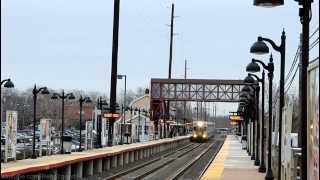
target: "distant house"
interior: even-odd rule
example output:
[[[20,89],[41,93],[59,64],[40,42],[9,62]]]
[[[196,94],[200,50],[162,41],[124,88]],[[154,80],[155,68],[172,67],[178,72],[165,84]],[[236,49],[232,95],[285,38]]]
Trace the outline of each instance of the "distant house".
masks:
[[[150,106],[150,99],[149,95],[144,95],[132,101],[129,105],[132,109],[132,111],[126,111],[124,116],[123,113],[121,117],[121,118],[115,122],[114,127],[114,143],[116,144],[120,143],[121,139],[121,134],[124,136],[122,136],[123,142],[127,142],[127,138],[129,143],[141,141],[140,142],[148,141],[154,139],[153,134],[154,136],[154,128],[153,123],[150,119],[149,114],[142,111],[140,111],[140,116],[138,112],[134,110],[139,109],[143,109],[147,111],[148,113]],[[126,124],[126,128],[122,128],[124,132],[121,133],[121,128],[121,124]],[[125,135],[129,135],[130,136],[125,136]]]

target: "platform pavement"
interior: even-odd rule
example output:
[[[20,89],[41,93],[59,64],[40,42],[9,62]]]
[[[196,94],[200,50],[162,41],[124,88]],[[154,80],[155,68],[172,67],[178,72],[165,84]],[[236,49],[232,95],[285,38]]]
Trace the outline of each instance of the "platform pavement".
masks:
[[[102,157],[111,156],[123,152],[131,151],[135,149],[139,149],[145,147],[169,142],[181,139],[188,139],[190,136],[181,136],[177,137],[144,142],[131,144],[112,146],[114,147],[107,147],[79,152],[73,152],[70,154],[62,154],[47,156],[38,157],[37,159],[28,159],[13,161],[6,163],[1,163],[1,176],[11,176],[17,174],[45,170],[59,167],[64,165],[97,158]]]
[[[258,173],[258,166],[254,166],[254,163],[248,155],[246,151],[242,149],[242,145],[236,136],[232,135],[228,135],[224,144],[217,155],[201,178],[201,180],[241,180],[261,180],[265,178],[265,173]]]

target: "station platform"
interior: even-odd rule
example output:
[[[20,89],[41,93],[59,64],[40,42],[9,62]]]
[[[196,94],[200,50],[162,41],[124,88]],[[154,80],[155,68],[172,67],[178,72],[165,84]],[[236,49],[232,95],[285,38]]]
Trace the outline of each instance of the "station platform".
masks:
[[[254,163],[248,155],[246,151],[242,149],[242,145],[239,139],[234,135],[228,135],[222,147],[203,175],[202,174],[201,180],[241,180],[261,180],[265,178],[265,173],[258,173],[258,166],[254,166]]]
[[[137,151],[144,156],[159,152],[167,149],[172,148],[179,143],[189,142],[189,136],[178,136],[180,137],[169,138],[138,143],[131,144],[119,145],[111,147],[106,147],[97,149],[93,149],[80,152],[73,152],[70,154],[62,154],[46,156],[39,157],[36,159],[28,159],[13,161],[6,163],[1,163],[1,177],[10,176],[15,176],[23,174],[44,171],[52,169],[55,169],[82,162],[100,160],[104,158],[112,157],[118,157],[118,163],[116,158],[115,161],[116,165],[114,166],[125,164],[132,160],[132,161],[136,160]],[[96,161],[101,164],[101,161]],[[138,153],[138,160],[139,159],[139,154]]]

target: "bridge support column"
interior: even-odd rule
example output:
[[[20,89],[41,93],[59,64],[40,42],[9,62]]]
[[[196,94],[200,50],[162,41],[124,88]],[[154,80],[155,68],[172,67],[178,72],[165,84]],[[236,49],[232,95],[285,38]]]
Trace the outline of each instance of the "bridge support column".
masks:
[[[99,159],[94,160],[93,169],[94,173],[101,173],[102,171],[102,158],[97,158]]]
[[[117,155],[113,155],[115,156],[112,156],[111,161],[111,168],[116,168],[117,166]]]
[[[122,162],[124,162],[123,153],[121,153],[117,155],[118,161],[118,166],[122,167],[124,163]]]
[[[58,169],[52,169],[48,171],[48,176],[47,174],[48,178],[46,179],[53,180],[57,180],[58,178]]]
[[[83,162],[80,162],[74,165],[74,177],[77,179],[79,179],[83,178]]]
[[[103,170],[104,170],[106,171],[110,169],[110,157],[105,157],[103,160]]]
[[[84,176],[92,176],[93,174],[93,160],[88,160],[90,161],[86,161],[84,165],[84,169],[83,167],[84,171]]]
[[[62,174],[63,180],[71,180],[71,165],[66,165],[68,166],[63,167],[62,172]]]
[[[124,155],[124,163],[125,165],[129,164],[129,152],[125,152]]]
[[[135,160],[135,155],[134,151],[130,151],[129,153],[129,157],[130,163],[134,162]]]
[[[137,152],[139,152],[139,160],[143,159],[143,151],[145,150],[141,149]]]
[[[138,161],[139,159],[139,150],[135,150],[134,153],[134,161]]]

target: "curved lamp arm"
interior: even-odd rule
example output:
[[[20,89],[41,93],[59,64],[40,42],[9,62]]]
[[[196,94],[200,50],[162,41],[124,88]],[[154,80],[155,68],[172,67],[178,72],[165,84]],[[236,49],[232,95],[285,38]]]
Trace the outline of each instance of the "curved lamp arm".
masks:
[[[268,38],[266,38],[259,36],[258,39],[258,41],[265,41],[269,43],[273,48],[275,50],[279,52],[281,52],[281,46],[277,46],[274,41]]]
[[[1,85],[7,81],[11,80],[10,79],[10,78],[6,79],[5,79],[1,81]]]

